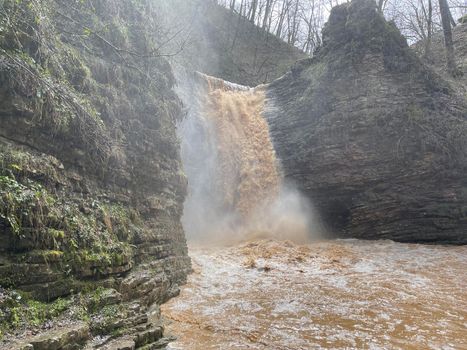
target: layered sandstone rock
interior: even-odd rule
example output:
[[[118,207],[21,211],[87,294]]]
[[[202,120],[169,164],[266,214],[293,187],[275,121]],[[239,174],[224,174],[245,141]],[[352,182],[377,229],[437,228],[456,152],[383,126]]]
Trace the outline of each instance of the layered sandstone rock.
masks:
[[[467,243],[467,181],[465,177],[467,146],[467,106],[465,98],[449,83],[423,64],[411,50],[397,29],[378,14],[373,0],[355,0],[350,3],[335,7],[324,30],[324,45],[314,58],[298,62],[287,75],[271,84],[269,91],[271,102],[269,121],[274,145],[282,162],[286,177],[297,184],[320,211],[331,232],[337,236],[373,239],[385,238],[399,241],[461,243]]]
[[[149,2],[144,2],[99,0],[87,3],[62,1],[26,2],[6,1],[3,6],[9,18],[0,36],[0,287],[17,289],[23,293],[19,298],[0,288],[0,336],[32,325],[39,326],[44,319],[63,316],[63,320],[47,325],[52,329],[57,326],[64,342],[70,337],[61,331],[60,323],[85,322],[87,331],[80,333],[80,344],[95,335],[130,335],[138,347],[157,341],[163,333],[151,313],[154,306],[177,294],[179,285],[184,282],[190,266],[185,239],[180,220],[186,191],[186,179],[182,170],[175,122],[181,117],[181,104],[173,91],[174,80],[169,63],[158,55],[156,26],[151,17]],[[55,303],[46,308],[36,301],[49,302],[66,297],[66,304],[55,313],[40,314],[36,310],[53,310]],[[82,297],[68,297],[80,292]]]

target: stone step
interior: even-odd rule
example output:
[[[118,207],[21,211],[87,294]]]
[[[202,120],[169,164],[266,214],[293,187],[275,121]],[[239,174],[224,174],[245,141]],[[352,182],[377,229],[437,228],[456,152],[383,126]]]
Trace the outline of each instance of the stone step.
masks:
[[[136,348],[135,342],[133,336],[123,336],[125,337],[118,338],[111,341],[101,347],[99,347],[99,350],[135,350]]]
[[[135,338],[135,343],[137,347],[140,347],[149,344],[153,343],[162,338],[163,332],[163,328],[161,327],[153,327],[155,328],[148,329],[144,331],[137,334]]]
[[[139,348],[136,349],[139,350],[161,350],[166,349],[166,348],[170,342],[172,342],[176,340],[176,338],[172,337],[164,337],[153,343],[146,345],[143,346]]]
[[[8,347],[9,349],[28,350],[73,350],[81,348],[84,343],[90,338],[89,329],[88,325],[83,323],[79,323],[74,325],[63,328],[51,330],[44,333]]]

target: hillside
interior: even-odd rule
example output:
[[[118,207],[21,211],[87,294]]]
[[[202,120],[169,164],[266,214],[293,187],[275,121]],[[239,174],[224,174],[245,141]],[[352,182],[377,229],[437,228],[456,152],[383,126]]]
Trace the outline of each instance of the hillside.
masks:
[[[435,34],[432,41],[431,56],[429,61],[426,63],[439,74],[450,81],[464,96],[467,96],[467,22],[459,23],[453,30],[453,39],[455,51],[456,62],[460,70],[463,74],[459,77],[455,79],[449,76],[446,68],[445,59],[444,38],[441,32]],[[425,44],[424,42],[420,42],[413,46],[417,53],[422,57]]]
[[[292,64],[299,59],[307,57],[302,52],[254,25],[244,18],[237,15],[221,6],[201,0],[176,0],[169,3],[162,1],[157,9],[162,13],[160,20],[165,31],[173,34],[173,40],[163,47],[163,52],[169,54],[178,53],[170,58],[177,69],[190,74],[197,71],[242,85],[253,86],[273,81],[287,72]]]

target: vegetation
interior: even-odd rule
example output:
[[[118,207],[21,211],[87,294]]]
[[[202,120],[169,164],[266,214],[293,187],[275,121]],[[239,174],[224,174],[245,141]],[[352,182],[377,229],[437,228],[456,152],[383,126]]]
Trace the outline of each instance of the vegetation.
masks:
[[[114,323],[126,321],[128,305],[121,305],[122,297],[116,290],[123,279],[134,267],[138,245],[151,240],[157,244],[163,230],[155,224],[169,226],[171,220],[179,219],[185,186],[180,164],[175,122],[181,114],[180,102],[172,89],[175,82],[169,64],[160,52],[160,47],[167,38],[160,32],[151,0],[110,1],[106,0],[1,0],[0,5],[0,269],[0,338],[7,333],[10,339],[25,331],[35,334],[79,320],[86,322],[95,334],[119,333]],[[157,221],[149,200],[159,203]],[[172,212],[163,212],[166,203],[170,202]],[[142,302],[138,314],[144,315],[146,305]],[[151,255],[147,253],[137,257],[139,262]],[[172,231],[179,233],[180,229],[177,225]]]
[[[91,322],[93,326],[92,330],[94,334],[105,334],[111,331],[116,331],[114,323],[122,313],[126,315],[126,310],[125,306],[118,304],[112,304],[119,300],[111,299],[116,290],[100,287],[96,287],[90,283],[84,283],[81,292],[72,296],[65,298],[59,298],[52,302],[46,303],[38,301],[30,297],[28,293],[6,290],[0,288],[0,341],[5,334],[28,328],[31,329],[40,329],[48,324],[62,320],[67,322],[76,321],[80,321]]]
[[[346,0],[214,0],[219,4],[227,7],[262,28],[293,45],[312,55],[316,49],[322,45],[321,31],[333,6],[350,2]],[[427,0],[376,0],[375,5],[388,19],[395,22],[410,42],[429,39],[434,31],[441,31],[441,11],[437,1]],[[466,8],[462,0],[450,0],[448,3],[450,12],[459,17],[465,14]],[[451,23],[455,24],[451,15]]]
[[[129,245],[122,242],[131,241],[132,223],[138,221],[138,214],[132,210],[127,210],[120,204],[103,203],[94,200],[90,203],[82,202],[81,206],[89,205],[88,214],[79,208],[80,203],[65,202],[60,198],[59,193],[54,193],[47,190],[46,186],[54,188],[57,181],[64,181],[59,174],[60,163],[49,156],[36,156],[30,153],[3,147],[0,156],[0,219],[9,231],[20,240],[28,240],[35,247],[40,249],[63,250],[72,253],[73,260],[78,259],[77,263],[96,260],[95,254],[103,254],[102,259],[112,261],[115,254],[129,254]],[[82,250],[87,247],[92,247],[92,251]],[[50,161],[55,162],[57,167],[53,166]]]
[[[30,298],[27,294],[13,291],[0,290],[0,339],[7,333],[25,327],[39,327],[48,321],[51,321],[58,318],[73,307],[73,311],[68,315],[70,319],[83,320],[87,318],[87,311],[84,302],[80,302],[76,303],[74,299],[82,298],[82,296],[77,296],[72,298],[62,299],[60,298],[51,303],[43,303]]]
[[[173,37],[158,25],[159,15],[152,0],[0,0],[0,304],[0,337],[27,329],[42,330],[59,321],[85,320],[93,334],[122,335],[126,326],[145,331],[154,326],[145,321],[151,302],[164,300],[177,292],[177,284],[184,279],[189,266],[180,220],[187,182],[182,172],[176,126],[182,115],[181,103],[173,90],[175,82],[170,65],[164,57],[179,54],[178,50],[162,52]],[[299,112],[305,114],[323,108],[317,119],[329,112],[334,95],[328,90],[336,80],[334,75],[348,71],[359,82],[355,68],[368,54],[381,53],[386,74],[409,73],[407,80],[416,80],[421,94],[438,93],[451,102],[449,85],[433,75],[418,61],[393,23],[385,22],[373,3],[355,16],[347,16],[342,27],[324,27],[325,12],[330,2],[297,0],[216,1],[239,13],[240,17],[217,5],[220,14],[211,24],[211,33],[217,31],[217,24],[229,17],[229,24],[245,27],[229,34],[228,44],[219,36],[220,66],[228,77],[241,75],[255,82],[266,81],[290,62],[280,57],[289,55],[291,60],[306,55],[273,37],[281,38],[314,56],[296,64],[285,78],[294,80],[289,94],[306,91],[302,98],[290,101],[289,107],[310,102]],[[467,130],[462,119],[447,126],[432,113],[418,100],[393,112],[403,131],[421,138],[420,147],[439,150],[443,157],[459,161],[457,155],[465,150]],[[434,5],[419,26],[428,38],[440,25]],[[234,59],[232,52],[238,50],[236,58],[246,55],[238,41],[241,35],[249,37],[253,30],[257,33],[247,54],[254,64]],[[346,15],[353,4],[342,4],[333,11],[334,15]],[[379,1],[379,9],[382,13],[392,1]],[[142,261],[146,269],[129,272]],[[291,147],[292,153],[302,151],[304,147]],[[162,1],[168,7],[173,2]]]

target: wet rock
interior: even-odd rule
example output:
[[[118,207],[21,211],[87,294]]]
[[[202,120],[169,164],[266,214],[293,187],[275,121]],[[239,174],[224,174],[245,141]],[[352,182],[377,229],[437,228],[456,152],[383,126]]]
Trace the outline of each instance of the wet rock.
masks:
[[[23,350],[67,350],[78,349],[80,345],[82,346],[89,338],[89,327],[85,324],[75,324],[77,325],[70,326],[63,329],[47,332],[29,340],[27,340],[22,344],[18,344],[17,347]]]
[[[376,11],[374,0],[355,0],[334,8],[323,32],[324,45],[313,59],[301,62],[291,72],[269,86],[269,96],[276,111],[267,113],[272,139],[287,178],[298,185],[316,207],[326,224],[330,233],[337,236],[370,239],[389,239],[414,242],[467,243],[467,184],[465,177],[467,148],[465,141],[467,134],[467,102],[450,83],[439,76],[421,62],[395,27],[389,23]]]
[[[158,340],[162,337],[163,331],[162,327],[155,327],[157,328],[150,329],[145,331],[138,334],[137,334],[135,342],[138,348],[144,345],[148,344],[153,343]]]
[[[8,1],[3,9],[7,14],[24,13],[25,20],[11,22],[1,40],[12,53],[0,55],[0,242],[0,285],[24,291],[28,298],[49,302],[61,297],[65,306],[51,315],[50,332],[32,342],[33,348],[67,349],[70,341],[80,345],[85,336],[79,329],[61,330],[57,324],[67,324],[68,318],[85,319],[96,342],[89,340],[88,347],[93,348],[108,341],[108,336],[130,336],[111,348],[134,348],[134,338],[144,345],[161,336],[148,315],[151,304],[165,301],[174,295],[190,271],[190,261],[181,221],[187,182],[182,170],[176,124],[183,114],[181,103],[174,91],[175,80],[169,63],[163,57],[155,57],[143,63],[151,70],[130,68],[122,58],[99,41],[69,34],[83,29],[75,24],[92,18],[96,26],[105,25],[110,16],[119,18],[119,29],[136,38],[122,45],[135,52],[157,46],[156,39],[139,35],[152,30],[156,16],[127,0],[118,2],[111,14],[104,0],[91,3],[79,2],[72,12],[67,4],[45,0],[38,9],[23,2]],[[9,335],[0,344],[7,344],[28,331],[31,321],[23,315],[14,325],[1,325]],[[50,38],[31,51],[26,44],[12,40],[15,32],[31,31],[31,25],[36,36]],[[37,26],[33,18],[43,18],[51,25]],[[59,12],[75,17],[78,22],[68,22]],[[83,306],[75,294],[80,292],[87,305]],[[134,28],[135,18],[149,20],[138,20],[142,27]],[[31,299],[17,306],[26,308]],[[136,67],[144,62],[133,62]]]
[[[101,349],[106,350],[132,350],[136,349],[135,342],[131,337],[126,336],[126,337],[119,338],[112,341],[103,346]]]

